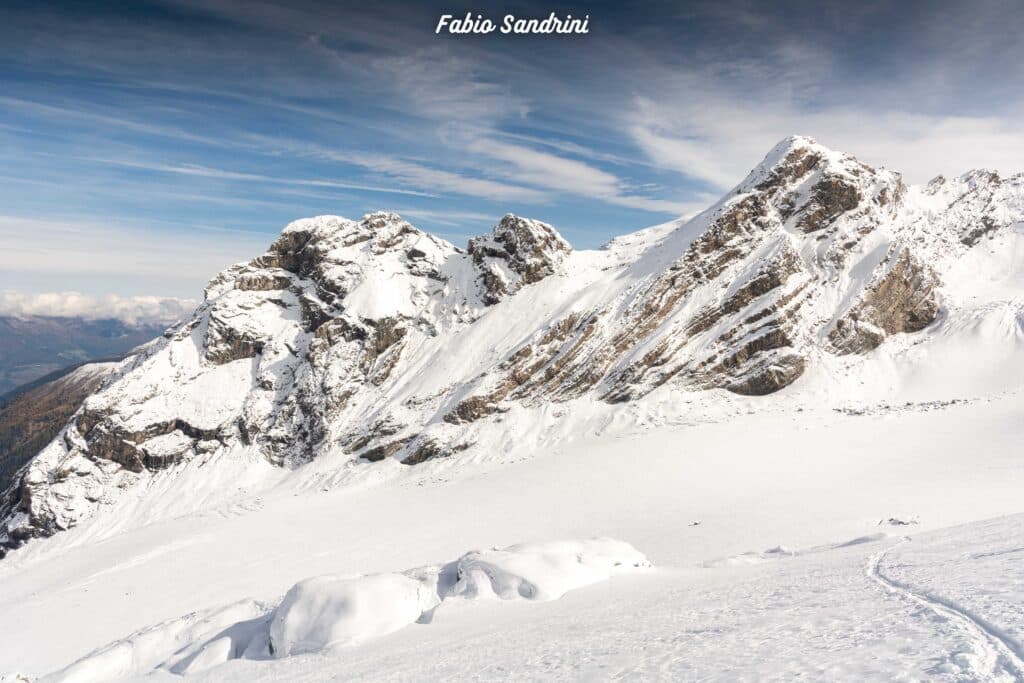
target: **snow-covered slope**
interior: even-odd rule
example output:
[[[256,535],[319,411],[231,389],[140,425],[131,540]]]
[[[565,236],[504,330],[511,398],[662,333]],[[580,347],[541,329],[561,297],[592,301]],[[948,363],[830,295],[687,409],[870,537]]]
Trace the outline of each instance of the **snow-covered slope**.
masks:
[[[110,681],[156,669],[150,681],[509,680],[853,680],[1014,681],[985,630],[880,585],[874,573],[961,608],[1021,646],[1022,517],[982,520],[1021,511],[1023,402],[1015,395],[940,405],[897,405],[856,414],[821,405],[759,407],[767,399],[741,397],[727,419],[708,419],[698,424],[660,424],[656,413],[626,434],[617,424],[577,431],[573,440],[514,463],[463,462],[444,470],[441,461],[401,469],[407,475],[369,488],[300,488],[290,481],[266,491],[241,490],[231,481],[232,504],[176,516],[97,540],[91,523],[26,545],[0,562],[0,670],[40,675],[66,668],[86,681]],[[540,585],[553,600],[445,599],[429,618],[407,623],[416,608],[397,591],[358,577],[405,574],[410,567],[447,567],[456,558],[468,559],[462,567],[485,565],[502,586]],[[346,609],[326,609],[297,622],[305,633],[359,640],[317,652],[270,658],[258,649],[269,617],[295,584],[324,589],[304,592],[310,604],[336,605],[338,595],[354,598]],[[653,569],[607,568],[630,555],[613,544],[595,555],[589,542],[547,542],[598,536],[621,539],[651,560]],[[530,552],[490,552],[489,547],[525,543]],[[688,399],[674,391],[669,407]],[[913,539],[877,557],[907,535]]]
[[[427,460],[438,473],[465,463],[521,457],[540,447],[553,448],[599,426],[622,431],[650,421],[702,421],[742,410],[740,396],[775,394],[770,402],[821,403],[861,411],[889,401],[960,400],[1015,387],[1024,374],[1020,353],[1024,339],[1024,177],[978,172],[910,188],[892,171],[875,169],[806,138],[784,139],[733,191],[697,217],[614,240],[599,251],[575,252],[551,226],[511,215],[462,250],[386,212],[355,221],[325,216],[291,223],[265,255],[216,275],[193,317],[129,358],[29,466],[2,502],[3,544],[11,548],[103,515],[81,538],[97,540],[118,531],[229,502],[239,487],[260,490],[288,481],[298,489],[365,484],[398,476]],[[942,362],[974,358],[964,381],[948,382]]]

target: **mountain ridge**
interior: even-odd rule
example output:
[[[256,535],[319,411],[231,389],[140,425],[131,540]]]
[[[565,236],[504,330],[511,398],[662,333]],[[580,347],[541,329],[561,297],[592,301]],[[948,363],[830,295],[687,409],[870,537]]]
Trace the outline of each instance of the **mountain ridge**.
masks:
[[[614,411],[616,405],[640,403],[660,389],[756,396],[778,393],[815,368],[865,360],[888,340],[929,329],[959,315],[972,285],[962,274],[954,276],[958,260],[1011,231],[1024,219],[1024,178],[980,171],[909,187],[896,172],[873,168],[802,136],[780,142],[740,184],[702,214],[613,240],[597,251],[575,252],[552,226],[509,214],[464,250],[414,227],[396,214],[380,211],[355,221],[327,215],[291,222],[263,256],[230,267],[212,279],[194,315],[123,362],[103,388],[88,398],[59,436],[28,465],[0,505],[6,547],[75,526],[150,481],[209,463],[256,458],[288,470],[326,457],[343,469],[380,467],[383,460],[409,466],[464,453],[478,458],[501,449],[522,430],[570,430],[549,426],[567,412]],[[541,426],[504,420],[511,411],[534,411]]]

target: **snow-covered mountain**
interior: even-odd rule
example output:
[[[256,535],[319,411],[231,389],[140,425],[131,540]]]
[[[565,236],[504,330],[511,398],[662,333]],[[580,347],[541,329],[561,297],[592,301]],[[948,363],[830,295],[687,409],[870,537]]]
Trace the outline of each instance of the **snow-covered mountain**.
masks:
[[[26,468],[0,504],[4,525],[0,542],[9,548],[80,524],[103,509],[135,505],[116,525],[139,524],[211,503],[229,481],[255,487],[309,466],[317,485],[377,480],[428,461],[482,461],[541,444],[559,444],[597,422],[685,419],[702,411],[700,397],[759,396],[783,392],[776,400],[893,400],[927,384],[926,399],[955,399],[941,390],[941,377],[914,377],[913,360],[922,353],[970,355],[976,345],[1024,339],[1024,228],[1024,174],[1005,178],[986,170],[908,187],[894,171],[876,169],[801,136],[784,139],[736,188],[700,215],[617,238],[598,251],[574,251],[551,225],[510,215],[462,249],[418,229],[393,213],[375,213],[355,221],[327,215],[293,222],[261,257],[226,269],[212,280],[193,316],[125,361]],[[1021,373],[1021,365],[997,367],[998,353],[976,373]],[[903,354],[902,374],[891,371],[893,354]]]
[[[105,378],[116,366],[117,362],[93,362],[58,371],[14,391],[0,396],[0,488],[8,489],[13,478],[26,462],[36,455],[63,427],[71,415],[77,410],[84,398],[96,390]]]

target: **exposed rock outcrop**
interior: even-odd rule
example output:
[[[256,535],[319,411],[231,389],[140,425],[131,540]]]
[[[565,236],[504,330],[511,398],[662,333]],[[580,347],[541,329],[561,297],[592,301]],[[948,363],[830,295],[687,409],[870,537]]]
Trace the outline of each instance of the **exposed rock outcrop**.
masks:
[[[865,353],[879,346],[888,335],[922,330],[934,321],[939,312],[940,302],[938,293],[939,279],[932,269],[918,261],[907,247],[890,254],[879,268],[877,275],[858,301],[845,315],[838,319],[828,338],[840,353]]]
[[[858,207],[863,199],[860,192],[855,184],[841,177],[832,176],[821,179],[812,189],[812,200],[801,213],[798,224],[805,233],[812,233],[823,229],[841,215]]]
[[[449,445],[430,437],[425,437],[417,441],[411,453],[400,461],[405,465],[417,465],[432,459],[449,457],[457,453],[468,449],[472,444],[468,442],[462,442],[453,445]]]
[[[535,283],[555,272],[558,265],[571,250],[570,245],[548,224],[507,214],[494,228],[492,234],[475,238],[469,241],[468,251],[480,273],[479,277],[485,304],[492,305],[516,291],[523,285]]]

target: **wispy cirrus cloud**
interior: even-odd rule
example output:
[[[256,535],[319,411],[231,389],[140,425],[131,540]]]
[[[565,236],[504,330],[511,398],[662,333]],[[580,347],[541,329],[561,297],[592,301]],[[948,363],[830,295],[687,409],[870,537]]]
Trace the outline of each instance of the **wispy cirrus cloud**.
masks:
[[[79,103],[73,106],[54,104],[0,95],[0,106],[32,115],[73,121],[88,125],[99,125],[113,131],[126,131],[176,140],[198,143],[208,146],[219,147],[229,146],[224,138],[200,134],[183,127],[152,123],[98,111],[84,107]]]
[[[471,149],[501,163],[497,171],[522,183],[546,187],[559,192],[569,193],[608,203],[655,212],[684,213],[688,208],[684,203],[630,194],[623,191],[623,182],[613,174],[590,165],[582,161],[540,151],[526,146],[509,144],[485,138],[481,138],[471,143]]]
[[[124,159],[118,159],[95,157],[81,157],[85,161],[156,172],[234,181],[251,181],[265,184],[294,185],[351,190],[380,193],[398,194],[425,197],[436,197],[431,193],[407,189],[354,183],[325,179],[315,179],[295,178],[284,176],[278,177],[261,174],[228,170],[192,164],[170,164]]]
[[[501,216],[467,211],[455,211],[423,209],[411,207],[397,209],[396,212],[405,217],[451,228],[461,228],[471,224],[479,229],[473,236],[484,232],[499,221]]]
[[[514,201],[545,202],[550,198],[549,193],[532,188],[431,166],[418,160],[411,160],[394,155],[342,150],[318,143],[258,135],[249,137],[260,142],[266,150],[278,152],[282,151],[302,157],[315,158],[362,168],[369,172],[389,177],[414,187],[447,193],[491,199]]]
[[[531,105],[528,99],[514,92],[506,80],[481,55],[474,59],[456,54],[446,44],[417,50],[410,53],[379,58],[372,61],[372,67],[388,83],[399,98],[409,103],[416,116],[433,120],[443,134],[459,135],[475,129],[489,129],[509,120],[522,120],[529,114]]]
[[[348,163],[356,164],[376,173],[380,173],[417,187],[426,188],[432,187],[444,192],[507,201],[540,202],[548,201],[551,196],[548,192],[481,177],[464,174],[428,166],[424,164],[387,155],[371,154],[349,154],[336,156],[337,160],[344,160]]]
[[[735,0],[654,3],[643,12],[607,3],[593,11],[592,36],[569,40],[435,36],[438,6],[408,1],[386,6],[267,0],[170,0],[125,11],[99,3],[56,9],[37,2],[5,10],[0,30],[0,161],[9,179],[0,184],[0,206],[21,222],[0,223],[0,287],[15,280],[44,291],[81,289],[97,293],[99,280],[117,281],[123,292],[194,293],[210,273],[263,247],[249,229],[268,238],[294,217],[325,212],[354,216],[401,202],[403,212],[441,231],[470,232],[508,211],[537,216],[569,231],[578,246],[596,246],[616,234],[699,209],[740,179],[778,139],[796,132],[905,173],[911,182],[980,165],[1017,171],[1024,156],[1020,119],[1024,95],[1014,86],[1024,73],[1024,44],[1017,36],[1024,6],[1004,0],[919,4],[814,0],[769,4]],[[528,0],[521,10],[546,15],[551,8]],[[59,231],[66,215],[78,232]]]

